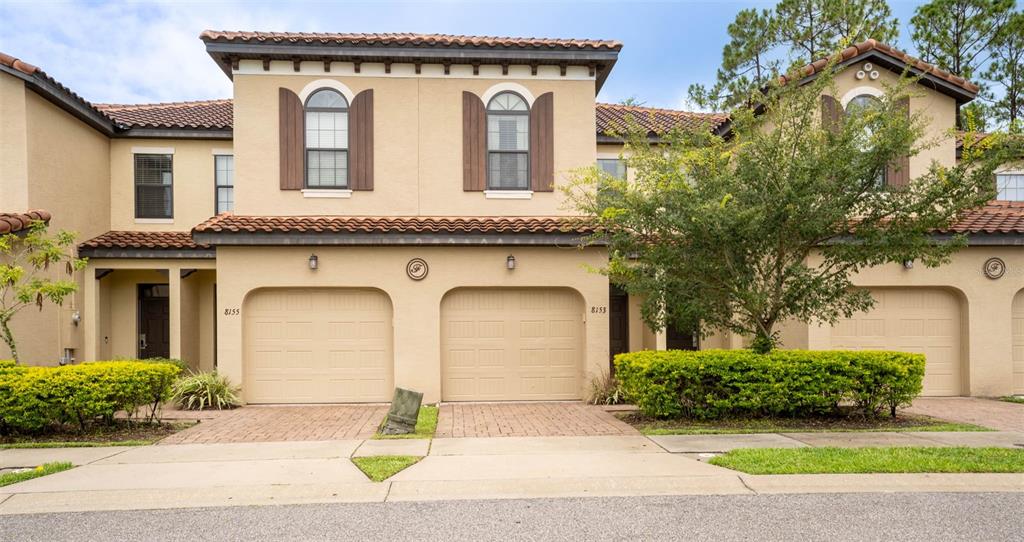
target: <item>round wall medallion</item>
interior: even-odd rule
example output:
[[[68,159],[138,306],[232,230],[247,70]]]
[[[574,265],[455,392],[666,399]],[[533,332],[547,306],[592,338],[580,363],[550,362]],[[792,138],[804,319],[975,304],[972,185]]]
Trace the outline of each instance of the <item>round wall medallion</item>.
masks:
[[[408,276],[412,279],[417,281],[422,280],[428,276],[429,268],[426,262],[420,258],[413,258],[408,263],[406,269]]]
[[[983,271],[986,276],[991,279],[999,279],[1005,274],[1006,268],[1005,262],[999,258],[994,257],[987,260],[984,264]]]

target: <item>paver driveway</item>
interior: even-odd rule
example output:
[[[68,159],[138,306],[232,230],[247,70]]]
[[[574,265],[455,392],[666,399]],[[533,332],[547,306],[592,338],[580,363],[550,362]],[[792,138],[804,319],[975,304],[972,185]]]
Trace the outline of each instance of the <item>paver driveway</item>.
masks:
[[[974,424],[998,430],[1024,432],[1024,405],[990,399],[967,397],[922,397],[914,400],[913,405],[905,410],[909,413],[920,414],[957,422]]]
[[[226,412],[201,422],[195,426],[163,439],[159,444],[216,443],[364,439],[372,437],[388,410],[388,405],[384,404],[369,405],[314,405],[276,406],[249,406]]]
[[[521,402],[517,403],[443,403],[440,408],[436,437],[497,437],[562,436],[635,435],[639,434],[634,428],[597,406],[576,402]]]

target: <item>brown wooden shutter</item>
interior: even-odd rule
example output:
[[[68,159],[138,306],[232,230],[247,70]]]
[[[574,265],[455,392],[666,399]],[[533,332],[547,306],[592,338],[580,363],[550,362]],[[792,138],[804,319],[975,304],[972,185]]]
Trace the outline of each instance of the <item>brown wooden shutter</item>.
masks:
[[[822,122],[824,127],[832,133],[837,133],[841,130],[843,114],[843,109],[838,100],[831,96],[827,95],[821,95]]]
[[[374,159],[373,152],[373,143],[374,135],[373,118],[374,98],[372,89],[362,91],[356,95],[352,102],[349,112],[349,185],[352,190],[372,191],[374,187],[373,182]]]
[[[485,107],[481,99],[471,92],[463,91],[463,123],[462,127],[463,135],[463,191],[483,191],[486,186],[486,114]]]
[[[886,185],[893,187],[905,187],[910,184],[909,163],[909,156],[901,156],[888,166],[886,173]],[[909,98],[904,98],[900,100],[899,105],[908,121],[910,117]]]
[[[304,117],[303,104],[297,95],[289,89],[279,88],[279,132],[280,146],[279,151],[280,173],[280,190],[301,190],[304,185]]]
[[[534,101],[530,114],[530,142],[530,167],[531,189],[536,192],[550,192],[554,190],[553,97],[553,93],[549,92],[540,96]]]

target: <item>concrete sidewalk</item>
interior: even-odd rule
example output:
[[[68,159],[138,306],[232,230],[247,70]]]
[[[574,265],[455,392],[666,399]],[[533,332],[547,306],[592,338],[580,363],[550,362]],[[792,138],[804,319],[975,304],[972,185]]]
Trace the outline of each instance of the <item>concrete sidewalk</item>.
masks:
[[[649,436],[651,440],[670,453],[721,453],[740,448],[850,447],[887,447],[900,446],[948,447],[950,446],[1024,448],[1024,432],[993,431],[989,432],[823,432],[699,435],[669,435]]]
[[[1024,474],[954,474],[750,476],[704,463],[687,454],[700,450],[720,451],[729,446],[806,446],[829,442],[828,438],[793,435],[644,436],[471,438],[426,440],[353,440],[294,442],[174,445],[134,447],[0,450],[0,467],[32,466],[47,461],[72,461],[78,468],[0,488],[0,514],[248,505],[558,497],[839,492],[942,491],[1024,491]],[[371,483],[353,464],[349,457],[382,454],[426,455],[423,460],[382,483]],[[998,433],[906,434],[907,442],[927,439],[932,444],[1002,445],[1022,440],[1020,434]],[[877,434],[841,434],[848,443],[878,439]]]

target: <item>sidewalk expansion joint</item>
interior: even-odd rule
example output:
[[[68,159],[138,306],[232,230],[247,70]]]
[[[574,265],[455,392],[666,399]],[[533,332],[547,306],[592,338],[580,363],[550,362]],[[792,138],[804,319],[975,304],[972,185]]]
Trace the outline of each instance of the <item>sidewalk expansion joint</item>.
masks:
[[[747,481],[746,481],[742,475],[737,475],[737,477],[745,488],[752,492],[755,496],[760,494],[755,489],[748,485]]]
[[[15,494],[8,494],[4,495],[0,495],[0,505],[1,505],[13,496]]]
[[[672,454],[674,452],[672,452],[663,446],[661,445],[656,441],[652,439],[651,439],[650,435],[642,435],[645,439],[652,443],[657,447],[663,450],[664,452]]]
[[[389,502],[390,492],[394,483],[391,481],[389,481],[385,483],[389,484],[388,485],[386,493],[382,502]]]

